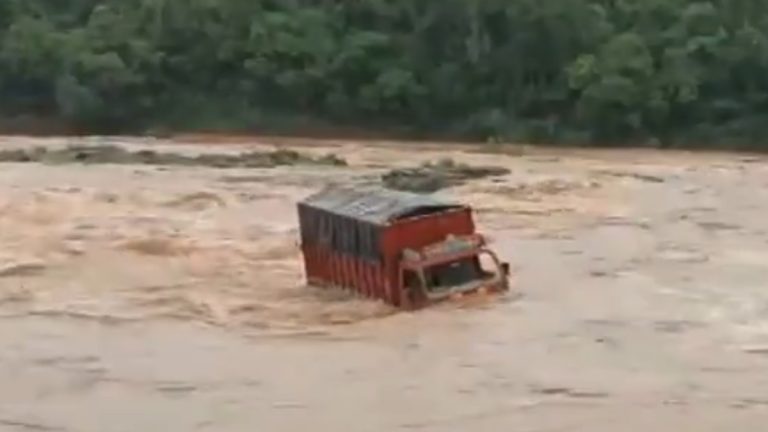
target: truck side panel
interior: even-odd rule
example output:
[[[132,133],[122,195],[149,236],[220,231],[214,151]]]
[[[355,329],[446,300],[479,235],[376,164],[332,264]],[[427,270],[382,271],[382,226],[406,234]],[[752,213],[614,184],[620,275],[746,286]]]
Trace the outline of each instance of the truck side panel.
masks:
[[[302,245],[304,257],[305,271],[309,283],[321,287],[336,287],[356,292],[365,297],[382,300],[388,303],[395,304],[391,294],[390,283],[386,276],[383,264],[360,259],[356,257],[335,252],[324,247],[311,245]]]

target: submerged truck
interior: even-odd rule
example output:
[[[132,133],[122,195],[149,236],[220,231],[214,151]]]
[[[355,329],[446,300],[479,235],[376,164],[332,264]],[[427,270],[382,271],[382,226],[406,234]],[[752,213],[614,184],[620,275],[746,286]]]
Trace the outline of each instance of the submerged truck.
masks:
[[[375,187],[329,187],[310,196],[298,204],[301,244],[307,281],[310,285],[341,288],[406,309],[416,309],[447,299],[479,292],[503,292],[509,289],[509,265],[488,248],[484,237],[476,232],[471,208],[460,204],[441,201],[429,196],[396,191]]]

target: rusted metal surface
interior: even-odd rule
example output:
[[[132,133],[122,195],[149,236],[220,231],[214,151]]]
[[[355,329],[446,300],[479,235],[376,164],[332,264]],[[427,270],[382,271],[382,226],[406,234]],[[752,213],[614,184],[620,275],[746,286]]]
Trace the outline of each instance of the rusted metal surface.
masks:
[[[465,207],[459,204],[441,201],[426,195],[422,195],[389,190],[377,187],[362,187],[350,188],[334,186],[328,188],[309,197],[302,202],[303,206],[315,209],[344,218],[376,225],[386,225],[399,219],[403,219],[421,214],[427,214]]]
[[[433,259],[440,259],[447,255],[459,255],[476,252],[478,248],[482,247],[484,243],[482,236],[476,234],[468,236],[460,236],[448,235],[444,241],[430,245],[420,250],[406,249],[403,254],[403,261],[421,261]]]
[[[446,203],[420,195],[370,188],[356,189],[335,188],[322,191],[301,202],[298,207],[302,245],[306,275],[309,283],[320,286],[331,286],[350,290],[371,298],[378,299],[399,307],[418,307],[437,299],[443,293],[429,292],[426,284],[420,289],[408,288],[404,281],[403,272],[407,270],[423,273],[427,267],[470,257],[479,268],[477,257],[484,245],[483,237],[476,234],[471,208],[458,204]],[[487,286],[492,290],[504,289],[507,284],[496,281],[480,280],[470,287],[464,286],[462,290],[466,291]]]

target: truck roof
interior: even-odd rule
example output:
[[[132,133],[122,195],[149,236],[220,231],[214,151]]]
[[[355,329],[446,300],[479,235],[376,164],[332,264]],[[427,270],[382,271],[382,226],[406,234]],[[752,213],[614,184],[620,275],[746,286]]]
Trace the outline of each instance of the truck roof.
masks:
[[[464,208],[464,205],[440,200],[431,196],[391,190],[375,186],[359,187],[331,186],[310,196],[301,202],[302,205],[339,216],[350,218],[376,225],[384,225],[397,220],[416,216],[442,212],[453,209]]]

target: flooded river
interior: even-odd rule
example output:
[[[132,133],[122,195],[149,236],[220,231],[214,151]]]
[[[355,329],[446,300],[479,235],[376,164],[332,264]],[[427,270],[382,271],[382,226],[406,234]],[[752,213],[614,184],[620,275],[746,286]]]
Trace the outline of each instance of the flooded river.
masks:
[[[647,151],[518,151],[482,153],[478,147],[299,142],[292,148],[318,155],[332,152],[347,159],[349,166],[291,166],[261,169],[222,169],[178,166],[0,164],[0,432],[94,432],[411,431],[465,431],[570,432],[763,430],[768,415],[768,159],[742,155],[670,153]],[[480,228],[492,238],[494,248],[514,267],[513,291],[505,297],[450,303],[415,313],[397,313],[382,304],[303,286],[294,203],[328,182],[369,182],[387,169],[445,157],[464,162],[505,166],[512,174],[470,182],[439,193],[474,204]],[[269,143],[218,144],[123,140],[128,149],[149,147],[188,153],[270,148]],[[64,146],[67,140],[4,138],[1,147]]]

